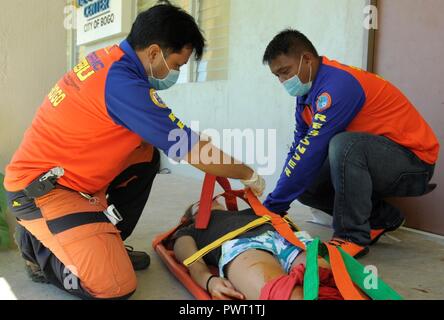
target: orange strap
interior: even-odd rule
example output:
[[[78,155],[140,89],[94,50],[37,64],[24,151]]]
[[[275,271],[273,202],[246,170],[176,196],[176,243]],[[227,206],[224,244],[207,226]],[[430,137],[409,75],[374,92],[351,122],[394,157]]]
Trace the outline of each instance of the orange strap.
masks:
[[[262,217],[265,216],[270,216],[272,220],[271,221],[273,226],[279,234],[292,244],[306,251],[306,247],[304,243],[303,243],[298,239],[289,225],[281,216],[270,211],[265,207],[253,193],[249,188],[246,192],[246,196],[250,205],[258,216]]]
[[[334,246],[327,243],[325,243],[328,250],[330,262],[331,267],[335,282],[338,289],[345,300],[368,300],[355,286],[352,281],[343,260],[342,256],[337,247]]]
[[[231,185],[228,179],[214,176],[207,174],[204,181],[199,205],[199,209],[198,214],[196,218],[196,228],[202,230],[207,229],[210,219],[211,215],[211,209],[214,198],[214,194],[216,181],[218,182],[220,186],[224,189],[225,193],[222,195],[225,199],[227,208],[230,211],[238,211],[237,201],[237,197],[243,198],[243,194],[241,194],[237,191],[232,190]]]

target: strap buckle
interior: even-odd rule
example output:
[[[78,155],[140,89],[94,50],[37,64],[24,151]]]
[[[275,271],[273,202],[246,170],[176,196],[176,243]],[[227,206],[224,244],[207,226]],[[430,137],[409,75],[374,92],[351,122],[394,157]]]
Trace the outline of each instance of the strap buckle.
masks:
[[[115,206],[116,205],[110,205],[104,212],[104,213],[113,225],[115,226],[119,223],[123,221],[123,219],[121,215]]]
[[[43,196],[55,189],[57,180],[61,178],[64,174],[64,169],[60,167],[57,167],[52,169],[35,180],[26,188],[22,192],[29,198],[38,198]]]
[[[60,167],[57,167],[52,169],[45,174],[39,178],[39,182],[43,182],[49,179],[53,180],[57,180],[64,176],[64,169]]]

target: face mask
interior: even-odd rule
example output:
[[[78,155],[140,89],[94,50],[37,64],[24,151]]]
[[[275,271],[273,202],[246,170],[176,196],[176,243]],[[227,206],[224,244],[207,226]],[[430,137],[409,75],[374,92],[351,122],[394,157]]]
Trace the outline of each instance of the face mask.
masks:
[[[283,83],[284,86],[288,93],[292,96],[296,97],[300,97],[306,95],[310,90],[312,86],[312,68],[310,64],[310,77],[309,82],[305,84],[300,81],[299,75],[301,71],[303,56],[301,56],[300,64],[298,74],[284,82]]]
[[[162,50],[161,52],[163,60],[169,71],[168,75],[163,79],[159,79],[155,78],[153,72],[151,64],[150,65],[151,76],[148,77],[150,82],[154,89],[159,90],[164,90],[168,89],[177,83],[178,79],[179,79],[180,71],[170,69],[165,59]]]

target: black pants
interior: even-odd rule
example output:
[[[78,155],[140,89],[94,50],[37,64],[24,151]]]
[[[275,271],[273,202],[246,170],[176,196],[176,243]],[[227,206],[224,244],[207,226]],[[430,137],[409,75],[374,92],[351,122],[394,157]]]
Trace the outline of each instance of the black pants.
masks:
[[[334,236],[362,245],[368,245],[370,241],[370,229],[386,229],[398,225],[404,218],[399,210],[385,201],[386,197],[412,197],[424,195],[433,176],[435,166],[424,163],[412,152],[387,138],[363,133],[342,133],[333,138],[329,147],[329,156],[317,179],[298,200],[305,205],[321,210],[333,216]]]
[[[155,178],[159,170],[160,162],[160,155],[158,150],[155,150],[152,163],[143,163],[131,166],[115,178],[108,188],[107,193],[109,195],[108,202],[116,206],[124,220],[116,226],[121,233],[122,240],[125,241],[133,232],[140,218],[149,196]],[[33,235],[20,225],[18,225],[16,232],[17,243],[24,259],[39,265],[49,282],[63,290],[82,299],[90,300],[95,298],[87,291],[80,284],[77,289],[66,289],[65,282],[67,278],[72,277],[72,275],[61,261],[37,239]],[[124,186],[121,185],[133,177],[137,177]],[[118,299],[126,299],[133,294],[129,294]]]

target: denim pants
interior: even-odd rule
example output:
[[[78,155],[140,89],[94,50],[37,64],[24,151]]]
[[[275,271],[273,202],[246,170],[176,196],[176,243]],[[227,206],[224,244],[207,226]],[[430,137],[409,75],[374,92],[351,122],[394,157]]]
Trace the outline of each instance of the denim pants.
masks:
[[[420,160],[413,152],[385,137],[372,135],[364,133],[352,133],[346,132],[337,135],[330,141],[328,158],[315,181],[298,200],[305,205],[321,210],[333,216],[334,236],[361,245],[367,245],[371,242],[369,233],[373,229],[388,229],[400,225],[404,218],[399,210],[383,200],[389,197],[415,197],[424,195],[427,191],[429,182],[433,176],[435,167]]]

